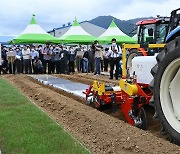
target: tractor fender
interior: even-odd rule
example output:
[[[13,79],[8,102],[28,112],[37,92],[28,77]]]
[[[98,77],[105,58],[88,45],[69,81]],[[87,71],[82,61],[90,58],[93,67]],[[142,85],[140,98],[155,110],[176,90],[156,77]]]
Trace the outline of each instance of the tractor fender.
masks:
[[[178,36],[180,36],[180,26],[178,26],[178,27],[171,31],[170,33],[166,38],[166,43],[167,43],[173,40]]]

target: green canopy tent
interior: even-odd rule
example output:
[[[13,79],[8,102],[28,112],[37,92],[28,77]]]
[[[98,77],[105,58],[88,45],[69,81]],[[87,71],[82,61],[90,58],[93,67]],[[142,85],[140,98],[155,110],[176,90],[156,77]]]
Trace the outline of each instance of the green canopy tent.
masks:
[[[112,43],[111,42],[112,38],[116,38],[118,44],[127,43],[131,43],[129,44],[136,43],[136,39],[135,39],[131,37],[130,37],[122,32],[117,26],[114,21],[114,19],[113,19],[110,25],[106,31],[100,36],[99,36],[97,40],[101,43],[106,44]]]
[[[56,38],[49,34],[40,27],[37,23],[35,19],[35,15],[33,15],[31,20],[30,23],[20,35],[13,39],[10,43],[16,44],[20,44],[37,43],[42,44],[51,43],[55,43],[57,42],[57,38]]]
[[[76,19],[75,19],[72,26],[70,28],[64,35],[59,38],[57,39],[59,39],[59,43],[74,44],[89,44],[96,40],[96,37],[93,36],[86,32],[80,25]]]

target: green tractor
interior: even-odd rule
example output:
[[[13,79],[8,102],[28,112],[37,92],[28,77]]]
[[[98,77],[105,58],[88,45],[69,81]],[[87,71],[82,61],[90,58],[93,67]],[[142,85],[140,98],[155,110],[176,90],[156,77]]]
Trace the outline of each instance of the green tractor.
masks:
[[[152,68],[151,72],[154,78],[150,85],[153,91],[153,100],[156,111],[156,116],[160,122],[162,126],[162,133],[167,135],[170,141],[176,144],[180,145],[180,12],[180,8],[176,10],[173,10],[171,13],[170,21],[169,23],[165,42],[166,44],[162,52],[159,53],[156,58],[157,62],[157,64]]]

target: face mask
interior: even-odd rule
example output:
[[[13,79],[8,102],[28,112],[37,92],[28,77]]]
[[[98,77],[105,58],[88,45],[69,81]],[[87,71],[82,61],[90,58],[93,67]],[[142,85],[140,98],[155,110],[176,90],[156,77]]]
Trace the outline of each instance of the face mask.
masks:
[[[19,51],[19,49],[16,49],[16,51]]]
[[[117,45],[115,44],[117,43],[112,43],[113,46]]]
[[[34,51],[34,49],[31,49],[31,51]]]

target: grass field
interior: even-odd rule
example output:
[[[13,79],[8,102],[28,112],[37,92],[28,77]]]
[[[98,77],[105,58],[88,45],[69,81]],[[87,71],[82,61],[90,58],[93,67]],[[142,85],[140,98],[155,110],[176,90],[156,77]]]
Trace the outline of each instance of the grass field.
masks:
[[[11,154],[9,153],[28,154],[30,153],[35,154],[52,154],[50,153],[57,154],[85,154],[90,152],[82,146],[74,139],[63,130],[63,128],[58,125],[43,112],[28,100],[25,96],[21,94],[19,90],[14,87],[5,80],[0,77],[0,148],[2,153],[6,153]]]

